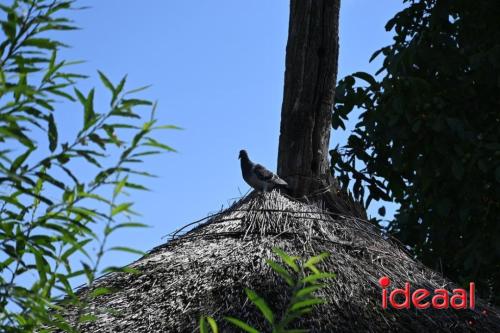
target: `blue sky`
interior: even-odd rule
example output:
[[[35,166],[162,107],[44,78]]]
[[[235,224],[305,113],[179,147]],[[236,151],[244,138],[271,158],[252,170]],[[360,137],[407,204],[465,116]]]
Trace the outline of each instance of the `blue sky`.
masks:
[[[121,244],[146,251],[164,242],[161,237],[181,226],[226,206],[250,189],[241,178],[237,151],[243,148],[247,149],[252,159],[274,170],[276,166],[289,8],[289,0],[250,0],[246,1],[224,0],[210,1],[196,0],[107,0],[103,1],[80,1],[79,5],[89,5],[90,9],[73,12],[73,18],[82,30],[64,34],[64,41],[73,47],[62,52],[63,58],[87,60],[77,70],[93,76],[81,84],[83,91],[99,84],[96,70],[103,70],[115,83],[126,73],[131,87],[153,84],[141,97],[159,101],[158,116],[161,123],[182,126],[184,131],[168,131],[160,133],[160,139],[180,151],[148,160],[147,169],[161,177],[144,181],[153,191],[134,193],[135,210],[142,214],[141,221],[150,225],[149,229],[136,229],[115,234],[110,245]],[[344,0],[341,7],[339,77],[361,70],[372,72],[378,69],[377,64],[369,64],[368,59],[375,50],[390,43],[392,34],[385,32],[384,25],[402,6],[399,0]],[[58,115],[57,121],[63,128],[61,136],[68,135],[81,125],[81,116],[76,117],[69,111]],[[104,258],[103,265],[125,265],[137,257],[124,253],[117,253]],[[331,145],[345,142],[346,133],[333,133]],[[97,93],[98,105],[105,106],[105,91],[103,87]]]

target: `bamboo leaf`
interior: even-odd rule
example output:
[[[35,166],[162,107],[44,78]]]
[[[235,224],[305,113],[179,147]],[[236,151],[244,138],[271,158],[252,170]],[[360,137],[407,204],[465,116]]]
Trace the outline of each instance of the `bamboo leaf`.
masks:
[[[296,311],[304,308],[308,308],[313,306],[314,305],[322,304],[326,303],[326,301],[320,298],[311,298],[313,299],[309,299],[295,303],[291,306],[291,311]]]
[[[326,252],[324,252],[316,256],[309,258],[304,265],[304,267],[309,267],[313,265],[315,265],[321,262],[325,259],[329,257],[330,254]]]
[[[8,39],[12,41],[15,39],[16,33],[16,26],[15,22],[7,21],[8,22],[3,21],[5,22],[1,22],[2,28],[3,31],[8,38]]]
[[[115,91],[115,89],[113,85],[107,77],[100,71],[98,71],[99,76],[105,87],[109,89],[112,93],[113,95]]]
[[[129,211],[129,208],[134,204],[131,202],[127,202],[129,203],[123,203],[116,206],[112,209],[112,214],[110,215],[114,216],[120,213],[125,211]]]
[[[134,89],[128,91],[124,93],[124,95],[128,95],[137,93],[147,89],[151,87],[151,85],[148,85]]]
[[[108,251],[118,251],[132,253],[132,254],[145,255],[146,253],[142,251],[134,249],[127,247],[117,246],[115,247],[109,248]]]
[[[126,74],[119,83],[116,88],[114,92],[113,98],[111,104],[114,104],[119,95],[122,91],[125,85],[127,78]]]
[[[31,149],[33,149],[36,147],[34,143],[31,139],[26,136],[21,130],[14,128],[10,128],[3,126],[1,127],[0,128],[0,138],[2,138],[2,135],[6,137],[10,137],[16,139],[20,142],[25,146]]]
[[[34,149],[28,149],[27,151],[16,158],[11,165],[10,170],[11,172],[15,172],[26,160],[33,150]]]
[[[99,287],[95,289],[90,294],[92,298],[98,297],[98,296],[110,294],[112,291],[111,289],[103,287]]]
[[[58,45],[62,45],[61,43],[54,41],[51,40],[47,38],[32,38],[25,40],[23,43],[24,46],[31,46],[39,48],[47,49],[52,50],[56,49]]]
[[[153,104],[152,102],[148,100],[134,99],[123,99],[122,101],[122,105],[125,107],[139,106],[141,105],[148,106]]]
[[[314,273],[316,274],[312,274],[302,279],[301,282],[306,283],[311,283],[316,281],[320,279],[336,278],[336,274],[332,273]]]
[[[245,287],[245,291],[247,296],[252,303],[257,306],[257,307],[269,323],[272,324],[274,323],[274,316],[272,311],[269,307],[265,300],[252,290]]]
[[[152,138],[147,138],[146,141],[147,139],[146,143],[142,144],[145,146],[149,146],[158,148],[171,152],[177,152],[175,149],[165,144],[161,143],[156,140]]]
[[[145,224],[133,222],[129,222],[125,223],[122,223],[112,227],[105,231],[107,235],[113,232],[118,229],[123,228],[148,228],[149,226]]]
[[[152,129],[170,129],[179,130],[183,130],[183,128],[173,125],[160,125],[162,126],[157,126]]]
[[[300,257],[290,256],[280,249],[275,247],[274,249],[273,247],[273,252],[279,256],[284,262],[296,272],[299,272],[299,268],[296,262],[298,258]]]
[[[128,176],[126,176],[117,183],[115,187],[113,192],[113,196],[115,197],[121,192],[123,188],[126,184],[128,179]]]
[[[84,130],[88,129],[88,128],[94,124],[96,118],[94,110],[94,89],[91,89],[86,99],[85,98],[84,109]]]
[[[48,117],[48,132],[49,144],[49,148],[51,152],[54,152],[57,147],[58,137],[57,127],[56,127],[53,115],[51,112]]]
[[[295,295],[298,298],[302,298],[308,296],[312,293],[316,291],[325,287],[325,285],[323,284],[318,284],[303,288],[297,291]]]
[[[126,267],[108,266],[110,267],[106,267],[102,272],[103,274],[107,273],[118,272],[122,272],[136,275],[141,273],[141,271],[135,268],[131,267]]]
[[[200,319],[199,323],[200,333],[208,333],[208,330],[207,323],[204,316],[203,315]]]
[[[285,268],[277,263],[271,260],[266,260],[266,263],[278,274],[286,281],[289,286],[293,286],[295,285],[295,281]]]
[[[240,328],[246,332],[251,333],[259,333],[259,331],[251,326],[240,320],[236,318],[230,317],[224,317],[225,320],[237,327]]]
[[[213,333],[218,333],[218,326],[216,322],[213,317],[207,316],[206,318],[211,328],[212,332]]]

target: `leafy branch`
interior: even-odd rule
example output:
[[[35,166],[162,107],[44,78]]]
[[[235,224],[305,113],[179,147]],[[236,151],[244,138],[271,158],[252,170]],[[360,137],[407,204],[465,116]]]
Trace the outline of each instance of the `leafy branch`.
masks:
[[[265,260],[271,269],[283,279],[288,286],[290,293],[290,298],[287,305],[282,314],[278,317],[268,304],[266,300],[251,289],[245,288],[245,292],[249,300],[255,305],[267,322],[272,333],[291,333],[306,332],[309,330],[303,329],[292,329],[288,327],[296,320],[313,311],[314,306],[326,303],[324,299],[315,295],[315,293],[328,286],[320,281],[327,279],[334,278],[336,274],[321,271],[317,266],[330,255],[326,252],[319,255],[311,257],[304,262],[298,257],[289,255],[279,248],[273,248],[273,252],[281,259],[285,266],[273,260]],[[228,316],[224,318],[228,323],[248,333],[258,333],[259,331],[249,324],[237,318]],[[214,333],[218,333],[218,327],[216,322],[211,316],[205,316],[200,318],[200,333],[208,333],[208,327]]]
[[[146,157],[176,150],[161,142],[155,134],[160,130],[179,129],[173,125],[158,126],[156,116],[156,104],[136,97],[144,88],[126,91],[126,76],[115,84],[102,72],[98,72],[101,83],[110,94],[109,109],[99,113],[94,102],[97,90],[93,89],[84,94],[77,86],[78,82],[88,76],[73,72],[70,68],[78,63],[58,59],[58,50],[66,44],[47,36],[49,32],[77,29],[63,14],[74,8],[75,1],[13,0],[11,5],[0,4],[0,23],[3,35],[0,44],[0,142],[9,147],[0,151],[0,285],[0,330],[19,332],[56,327],[65,331],[74,332],[76,326],[65,321],[58,312],[62,299],[81,308],[88,299],[78,299],[73,291],[73,283],[84,278],[92,286],[98,273],[121,270],[115,267],[100,268],[103,256],[110,251],[121,251],[137,254],[141,252],[124,246],[107,248],[108,238],[120,229],[146,226],[134,220],[133,201],[119,202],[119,196],[129,190],[149,190],[134,179],[138,177],[154,177],[141,167]],[[58,116],[63,108],[81,110],[82,126],[69,142],[61,142]],[[136,111],[148,107],[150,111],[146,116]],[[82,178],[82,169],[92,176],[87,179]],[[82,314],[81,321],[90,319]],[[95,255],[90,248],[97,248]]]

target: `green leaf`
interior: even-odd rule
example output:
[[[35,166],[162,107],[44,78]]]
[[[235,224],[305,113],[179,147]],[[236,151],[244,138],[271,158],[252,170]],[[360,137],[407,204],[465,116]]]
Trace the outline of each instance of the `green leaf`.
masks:
[[[73,0],[71,1],[66,1],[57,3],[53,3],[55,4],[49,8],[51,9],[47,12],[47,15],[51,15],[63,9],[70,9],[72,4],[75,2]]]
[[[16,128],[9,128],[4,126],[0,126],[0,138],[2,138],[3,139],[1,135],[8,137],[15,138],[25,146],[31,149],[33,149],[36,147],[34,143],[34,142],[18,129]]]
[[[75,94],[82,105],[85,106],[86,100],[85,96],[83,94],[79,89],[75,88],[74,89]]]
[[[216,322],[213,317],[207,316],[206,318],[210,326],[213,333],[218,333],[218,326]]]
[[[259,333],[259,331],[251,326],[240,320],[236,318],[230,317],[224,317],[225,320],[230,323],[246,332],[251,333]]]
[[[158,148],[171,152],[177,152],[175,149],[165,144],[161,143],[156,140],[152,138],[146,138],[147,142],[142,145],[147,146],[149,146]]]
[[[95,123],[96,118],[94,110],[94,89],[91,89],[86,99],[85,98],[84,109],[84,130],[88,129],[91,126]]]
[[[28,149],[26,152],[17,157],[11,165],[10,170],[12,172],[14,172],[23,164],[34,149]]]
[[[128,91],[124,93],[124,95],[128,95],[137,93],[145,90],[151,87],[151,85],[148,85],[134,89]]]
[[[297,291],[295,295],[296,295],[297,298],[302,298],[308,296],[312,293],[316,291],[325,287],[327,285],[323,284],[318,284],[310,286],[301,289]]]
[[[51,229],[56,230],[67,236],[68,241],[72,244],[72,247],[71,247],[62,254],[61,258],[63,261],[67,261],[74,253],[78,251],[82,253],[88,257],[90,260],[90,257],[85,249],[84,250],[85,245],[86,245],[92,241],[92,239],[85,239],[81,241],[77,242],[70,241],[69,237],[70,238],[74,238],[74,235],[72,234],[67,230],[60,226],[56,224],[46,224],[43,226]]]
[[[275,247],[274,249],[273,247],[273,252],[279,256],[284,262],[296,272],[299,272],[299,268],[297,264],[296,265],[296,260],[300,257],[290,256],[280,249]]]
[[[35,173],[39,178],[39,179],[45,181],[43,182],[48,182],[53,185],[63,190],[67,189],[66,188],[65,184],[61,181],[56,179],[49,174],[45,172],[37,172]]]
[[[285,268],[277,263],[271,260],[266,260],[266,263],[279,275],[286,281],[288,285],[293,286],[295,285],[295,281]]]
[[[322,299],[318,298],[311,298],[313,299],[309,299],[295,303],[291,306],[291,311],[296,311],[301,309],[310,307],[314,305],[322,304],[326,303],[326,301]]]
[[[142,185],[129,182],[126,182],[125,185],[125,187],[137,190],[148,191],[150,190],[146,187]]]
[[[125,186],[128,179],[128,176],[126,176],[117,183],[115,187],[113,192],[113,196],[116,197],[122,190],[124,186]]]
[[[87,314],[82,314],[78,319],[78,320],[80,323],[93,322],[97,320],[99,318],[95,315],[86,313]]]
[[[129,208],[134,204],[131,202],[126,202],[128,203],[123,203],[116,206],[112,209],[112,211],[111,215],[114,216],[120,213],[125,211],[129,211]]]
[[[152,129],[156,129],[154,130],[158,129],[170,129],[179,130],[183,130],[183,128],[173,125],[160,125],[162,126],[157,126]]]
[[[128,222],[126,223],[122,223],[112,227],[107,230],[106,233],[109,234],[113,232],[118,229],[123,228],[148,228],[149,226],[145,224],[140,223]]]
[[[122,109],[116,108],[110,113],[110,115],[115,116],[130,118],[140,119],[141,117],[138,115],[132,112],[128,111],[123,111]]]
[[[108,251],[117,251],[126,252],[134,254],[142,255],[142,256],[146,254],[145,252],[127,247],[117,246],[115,247],[111,247],[113,248],[108,249]]]
[[[117,87],[116,86],[115,94],[117,95],[121,93],[125,85],[127,78],[126,74],[119,83]]]
[[[58,45],[61,45],[61,43],[53,41],[49,39],[45,38],[31,38],[26,40],[25,40],[23,44],[25,46],[31,46],[39,48],[48,49],[52,50],[56,49]]]
[[[115,89],[113,85],[107,77],[100,71],[98,71],[99,76],[105,87],[109,89],[112,93],[113,95],[115,91]]]
[[[208,332],[207,321],[210,326],[212,333],[218,333],[218,328],[217,324],[213,318],[209,316],[204,316],[200,317],[200,324],[199,322],[200,329],[200,333],[208,333]]]
[[[122,105],[125,107],[139,106],[142,105],[146,106],[153,105],[153,104],[151,101],[138,99],[123,99],[122,101]]]
[[[48,117],[48,132],[49,144],[49,148],[51,152],[54,152],[57,147],[58,137],[57,127],[56,127],[53,115],[51,112]]]
[[[15,22],[11,22],[10,21],[6,22],[1,22],[2,28],[3,31],[8,38],[8,39],[12,41],[15,39],[16,33],[16,26]]]
[[[84,158],[90,163],[100,168],[102,167],[100,163],[93,157],[90,155],[92,152],[93,151],[81,150],[74,150],[78,155],[83,157]]]
[[[316,256],[314,256],[308,259],[304,265],[304,267],[309,267],[317,264],[321,262],[325,259],[329,257],[330,254],[326,252],[324,252]]]
[[[49,65],[47,70],[41,82],[45,82],[49,81],[52,77],[58,70],[64,66],[65,62],[63,61],[56,65],[55,63],[57,56],[57,51],[55,48],[52,53],[51,57],[49,61]]]
[[[39,277],[40,277],[40,281],[43,285],[47,280],[47,274],[50,273],[50,266],[46,260],[45,259],[41,252],[38,251],[31,247],[30,250],[33,254],[35,258],[36,265]]]
[[[131,274],[136,275],[141,274],[141,271],[135,268],[131,267],[126,267],[108,266],[110,267],[106,267],[102,272],[103,274],[107,273],[118,272],[122,272]]]
[[[274,323],[274,316],[272,311],[267,304],[265,300],[252,290],[247,288],[245,288],[246,295],[253,304],[256,305],[268,322],[272,324]]]
[[[206,321],[204,316],[202,316],[199,321],[200,333],[208,333],[208,329]]]
[[[75,98],[69,94],[61,90],[55,89],[50,87],[45,89],[46,90],[51,93],[55,95],[63,97],[73,102],[75,101]]]
[[[95,298],[102,295],[106,295],[111,293],[112,291],[111,289],[103,287],[99,287],[93,290],[92,291],[90,295],[93,298]]]
[[[316,281],[320,279],[325,279],[334,278],[337,276],[333,273],[314,273],[316,274],[312,274],[306,277],[301,279],[301,282],[304,283],[311,283]]]

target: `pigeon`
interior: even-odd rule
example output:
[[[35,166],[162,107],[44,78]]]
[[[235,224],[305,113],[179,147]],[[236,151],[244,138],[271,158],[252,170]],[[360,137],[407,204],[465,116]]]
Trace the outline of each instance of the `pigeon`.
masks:
[[[270,191],[275,188],[288,188],[287,182],[280,178],[275,174],[267,169],[262,165],[253,163],[249,158],[246,150],[241,150],[239,153],[239,159],[241,160],[241,164],[242,176],[246,183],[256,190],[265,192]]]

